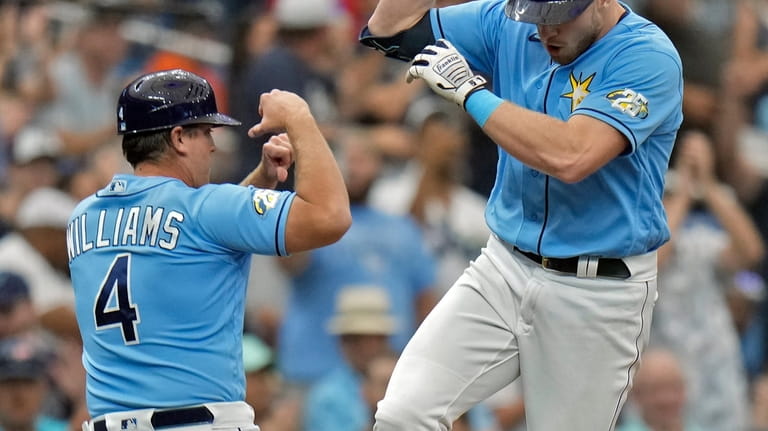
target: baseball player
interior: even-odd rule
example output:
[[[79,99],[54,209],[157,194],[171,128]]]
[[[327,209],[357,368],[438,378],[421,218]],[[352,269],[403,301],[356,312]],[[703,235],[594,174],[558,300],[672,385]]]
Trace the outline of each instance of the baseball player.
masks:
[[[668,240],[669,232],[661,200],[664,174],[681,120],[682,80],[680,58],[668,38],[654,25],[616,0],[480,0],[434,10],[432,0],[380,0],[360,38],[363,43],[396,58],[412,60],[408,79],[423,79],[436,93],[462,106],[497,144],[499,158],[496,182],[487,206],[486,219],[492,233],[487,245],[426,319],[404,350],[376,416],[376,430],[446,430],[460,414],[517,378],[521,377],[529,431],[592,431],[613,430],[647,340],[656,292],[656,249]]]
[[[120,95],[117,110],[118,132],[123,135],[123,153],[134,169],[133,175],[116,175],[107,186],[78,204],[69,221],[67,241],[78,321],[84,345],[83,361],[87,374],[87,404],[92,420],[83,425],[86,431],[146,431],[195,426],[195,430],[259,430],[253,423],[253,411],[244,401],[245,382],[241,344],[246,286],[252,253],[283,255],[325,245],[339,239],[351,223],[347,194],[339,169],[305,102],[295,94],[276,90],[260,95],[261,122],[250,128],[249,135],[285,131],[264,144],[262,162],[241,184],[208,184],[212,154],[216,148],[212,134],[213,127],[239,125],[238,121],[218,112],[213,91],[207,80],[181,69],[147,74],[130,83]],[[295,160],[296,192],[278,192],[270,189],[286,178],[286,170]]]

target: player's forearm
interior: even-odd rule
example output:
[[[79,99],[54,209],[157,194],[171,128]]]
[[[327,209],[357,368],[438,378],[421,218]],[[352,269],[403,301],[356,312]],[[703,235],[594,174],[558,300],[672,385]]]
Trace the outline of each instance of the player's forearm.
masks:
[[[497,144],[510,154],[528,166],[569,183],[577,182],[594,172],[621,152],[622,147],[614,145],[610,151],[604,151],[609,148],[602,143],[606,138],[584,126],[584,121],[598,121],[581,118],[567,122],[536,112],[528,110],[509,102],[504,102],[495,109],[483,126],[483,131]],[[605,124],[606,129],[601,129],[602,133],[619,133]]]
[[[268,177],[262,164],[261,164],[256,168],[254,169],[238,184],[242,186],[247,186],[251,185],[260,188],[273,189],[277,186],[277,181]]]
[[[429,9],[435,6],[435,0],[379,0],[375,10],[368,22],[368,26],[370,31],[373,35],[385,37],[394,35],[411,27],[419,21]]]

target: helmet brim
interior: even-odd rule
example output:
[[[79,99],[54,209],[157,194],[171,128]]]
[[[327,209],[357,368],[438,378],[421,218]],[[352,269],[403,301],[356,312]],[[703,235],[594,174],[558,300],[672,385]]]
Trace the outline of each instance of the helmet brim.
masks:
[[[177,126],[183,126],[197,124],[209,124],[216,127],[221,126],[240,126],[242,123],[236,119],[220,113],[214,113],[206,115],[192,118],[170,125],[166,125],[127,131],[125,130],[118,130],[118,135],[130,135],[140,133],[153,132],[166,129],[170,129]]]
[[[178,123],[177,125],[204,124],[208,124],[216,126],[239,126],[243,123],[235,119],[224,114],[218,113],[213,113],[207,115],[188,119]]]
[[[572,20],[578,17],[594,0],[508,0],[505,8],[505,12],[507,16],[517,21],[541,25],[558,25]]]

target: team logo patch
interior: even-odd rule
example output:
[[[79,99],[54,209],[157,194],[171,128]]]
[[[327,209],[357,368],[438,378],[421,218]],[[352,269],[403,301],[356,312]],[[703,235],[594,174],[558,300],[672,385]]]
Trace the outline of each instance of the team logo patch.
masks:
[[[273,190],[261,189],[257,189],[253,195],[253,203],[256,213],[263,216],[266,212],[275,207],[278,201],[279,196],[279,192]]]
[[[590,86],[596,74],[594,73],[583,79],[580,73],[578,78],[571,72],[569,79],[569,82],[571,87],[571,91],[561,95],[561,97],[566,98],[571,100],[571,106],[570,111],[573,112],[590,92],[589,86]]]
[[[610,92],[606,97],[611,103],[611,106],[625,114],[642,119],[646,118],[649,114],[648,99],[640,93],[630,89],[622,89]]]

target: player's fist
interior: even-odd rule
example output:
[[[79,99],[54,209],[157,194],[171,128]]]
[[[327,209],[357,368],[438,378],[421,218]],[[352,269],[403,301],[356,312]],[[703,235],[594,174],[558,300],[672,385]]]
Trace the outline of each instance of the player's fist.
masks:
[[[468,96],[477,90],[485,88],[487,82],[482,76],[473,74],[466,60],[450,42],[444,39],[438,39],[435,44],[426,46],[413,60],[407,74],[407,83],[419,78],[426,81],[429,86],[439,95],[456,103],[463,108]]]
[[[261,122],[255,125],[249,129],[248,134],[252,138],[263,134],[272,132],[279,133],[287,130],[290,122],[305,119],[313,122],[307,102],[294,93],[275,89],[267,93],[263,93],[260,97],[259,113],[262,118]]]
[[[288,176],[288,170],[293,163],[293,148],[287,134],[281,132],[281,134],[273,136],[262,146],[262,163],[266,169],[266,174],[270,181],[284,182]]]

